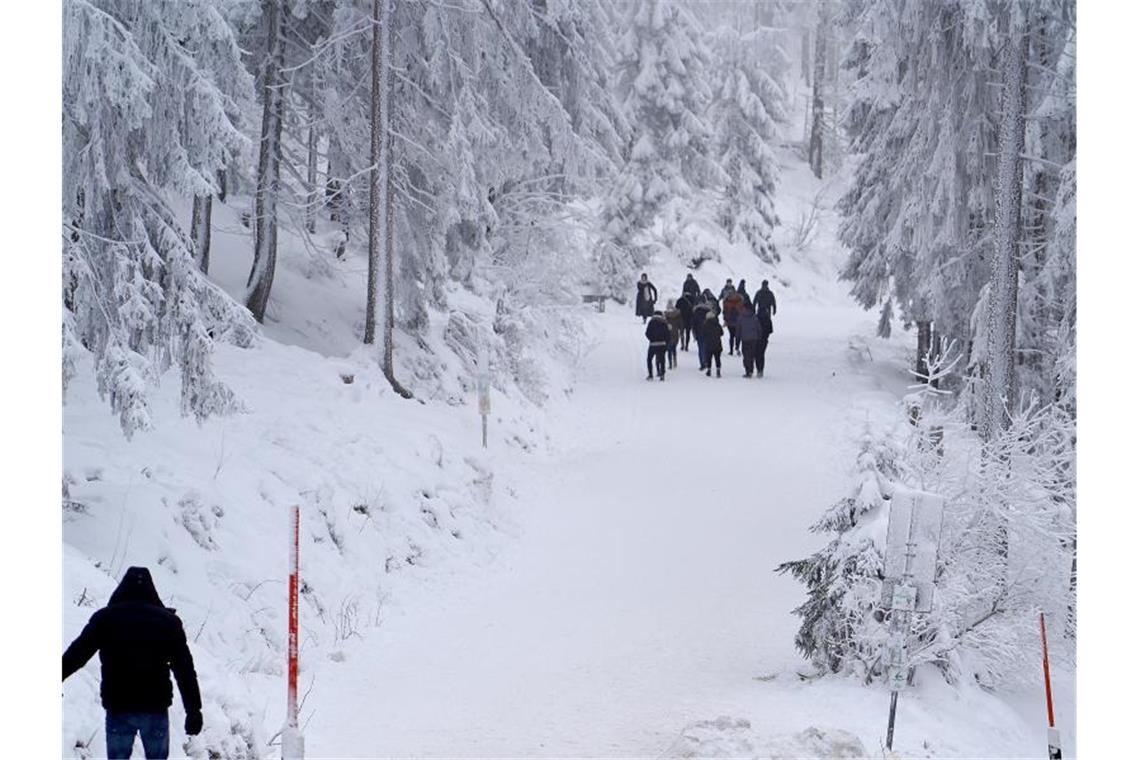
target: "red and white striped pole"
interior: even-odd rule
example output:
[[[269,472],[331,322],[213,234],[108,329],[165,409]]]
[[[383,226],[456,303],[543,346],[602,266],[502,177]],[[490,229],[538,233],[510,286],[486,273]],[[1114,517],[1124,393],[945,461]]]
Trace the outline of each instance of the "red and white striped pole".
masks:
[[[291,510],[290,572],[288,582],[287,721],[282,733],[282,760],[304,760],[304,742],[298,723],[297,685],[298,677],[298,635],[299,613],[298,604],[299,582],[299,505],[294,505]]]
[[[1040,625],[1043,653],[1043,665],[1048,725],[1047,739],[1048,743],[1048,760],[1062,760],[1062,755],[1060,735],[1055,725],[1047,645],[1046,629],[1044,613],[1040,612]]]

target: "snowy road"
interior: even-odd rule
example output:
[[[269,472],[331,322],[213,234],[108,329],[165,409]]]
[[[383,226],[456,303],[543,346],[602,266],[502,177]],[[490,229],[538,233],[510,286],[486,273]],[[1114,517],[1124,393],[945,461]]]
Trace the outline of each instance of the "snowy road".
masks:
[[[560,411],[553,457],[510,465],[520,471],[521,534],[490,571],[448,584],[410,603],[351,657],[337,690],[355,696],[352,710],[318,706],[309,730],[322,756],[403,755],[518,756],[659,756],[687,723],[724,714],[749,717],[758,731],[785,732],[818,722],[793,671],[804,666],[792,645],[797,619],[788,613],[804,596],[794,580],[772,573],[776,563],[810,552],[820,542],[805,529],[844,488],[852,454],[851,418],[861,413],[856,399],[876,385],[869,377],[854,381],[846,343],[853,332],[870,333],[869,317],[853,309],[789,305],[778,314],[765,379],[744,380],[739,358],[725,355],[724,378],[707,378],[696,369],[695,343],[664,383],[644,381],[645,342],[640,321],[623,309],[600,316],[598,341],[572,400]],[[793,720],[798,698],[805,714]]]

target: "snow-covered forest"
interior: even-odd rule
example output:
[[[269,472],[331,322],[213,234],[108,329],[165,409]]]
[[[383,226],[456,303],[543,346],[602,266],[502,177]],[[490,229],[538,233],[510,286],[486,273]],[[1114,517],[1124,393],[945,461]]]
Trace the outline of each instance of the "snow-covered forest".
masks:
[[[280,758],[284,717],[289,508],[301,505],[301,724],[311,757],[448,756],[882,757],[891,631],[902,622],[907,654],[894,749],[907,757],[1027,757],[1045,754],[1040,613],[1048,629],[1053,696],[1067,756],[1074,750],[1076,613],[1076,20],[1074,0],[63,0],[62,60],[63,646],[72,641],[131,566],[145,566],[185,627],[203,696],[204,730],[185,737],[177,697],[170,714],[175,757]],[[660,291],[653,309],[671,313],[689,274],[715,297],[735,287],[749,304],[762,281],[776,294],[767,367],[745,380],[731,350],[713,378],[684,347],[662,382],[644,382],[648,330],[635,309],[641,273]],[[944,503],[930,611],[891,620],[886,530],[893,500],[921,490]],[[63,757],[106,756],[96,660],[64,682]]]

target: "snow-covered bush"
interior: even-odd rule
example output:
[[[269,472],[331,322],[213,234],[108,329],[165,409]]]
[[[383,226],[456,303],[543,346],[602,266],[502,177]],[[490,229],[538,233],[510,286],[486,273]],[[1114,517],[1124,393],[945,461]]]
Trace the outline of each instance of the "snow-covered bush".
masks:
[[[1058,405],[1025,406],[1012,418],[1009,427],[983,443],[958,409],[943,413],[922,394],[906,403],[910,424],[904,440],[872,442],[865,437],[858,455],[858,476],[852,493],[829,508],[814,529],[839,533],[826,547],[810,557],[780,565],[807,586],[808,600],[795,611],[803,620],[795,642],[803,654],[824,671],[856,674],[868,681],[884,671],[880,648],[886,633],[887,610],[882,608],[883,552],[891,492],[898,486],[941,494],[946,500],[932,612],[912,616],[909,647],[911,667],[930,665],[949,682],[971,677],[987,687],[1037,674],[1032,667],[1038,655],[1037,613],[1043,611],[1071,631],[1074,605],[1073,562],[1075,528],[1072,419]],[[1055,657],[1062,661],[1072,656],[1072,640],[1057,643]]]

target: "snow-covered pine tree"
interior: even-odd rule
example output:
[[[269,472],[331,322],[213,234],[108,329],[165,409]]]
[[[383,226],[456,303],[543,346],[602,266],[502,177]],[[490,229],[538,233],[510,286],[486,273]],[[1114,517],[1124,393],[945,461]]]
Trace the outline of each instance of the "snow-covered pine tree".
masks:
[[[849,494],[831,505],[811,528],[814,533],[836,534],[825,547],[808,558],[781,563],[776,571],[790,574],[805,585],[808,599],[794,611],[802,620],[795,642],[800,652],[822,671],[853,673],[868,682],[881,672],[880,651],[886,632],[881,607],[885,538],[890,499],[900,474],[901,452],[889,435],[872,433],[869,424],[863,432],[856,460],[855,482]]]
[[[854,0],[841,17],[854,39],[844,66],[855,73],[854,100],[845,125],[859,159],[852,184],[837,206],[841,212],[840,237],[852,252],[841,276],[852,283],[852,294],[868,309],[889,298],[905,324],[931,323],[939,333],[967,346],[971,338],[970,318],[987,277],[988,226],[993,218],[992,170],[996,136],[989,114],[998,106],[988,78],[993,45],[992,21],[983,9],[909,1],[897,6],[876,0]]]
[[[713,154],[721,169],[724,199],[718,211],[718,219],[732,240],[745,239],[759,258],[769,263],[780,260],[773,239],[773,228],[779,221],[773,205],[778,165],[768,145],[775,137],[776,123],[786,120],[785,95],[782,87],[765,68],[764,61],[776,43],[775,34],[766,29],[743,34],[737,29],[722,25],[710,35],[708,47],[715,52],[713,96],[710,121],[715,126]]]
[[[628,262],[610,262],[626,279],[643,259],[634,252],[636,234],[650,226],[664,203],[670,199],[687,197],[694,187],[706,187],[718,181],[721,172],[710,158],[711,131],[704,117],[711,99],[707,70],[710,56],[698,27],[687,6],[672,0],[639,0],[629,9],[625,32],[618,43],[618,93],[633,128],[633,138],[623,170],[604,200],[603,221],[606,231],[618,249],[627,251]],[[628,281],[622,281],[621,288],[628,289]]]
[[[237,400],[212,374],[210,356],[214,340],[226,339],[248,346],[253,334],[247,314],[205,278],[195,257],[195,246],[168,206],[168,195],[197,196],[218,192],[218,173],[243,155],[249,145],[234,118],[253,93],[230,25],[212,2],[133,2],[129,0],[66,1],[64,5],[63,90],[64,348],[64,388],[81,352],[92,354],[100,394],[109,401],[126,435],[151,426],[147,389],[175,362],[181,368],[183,412],[200,418],[235,408]]]

